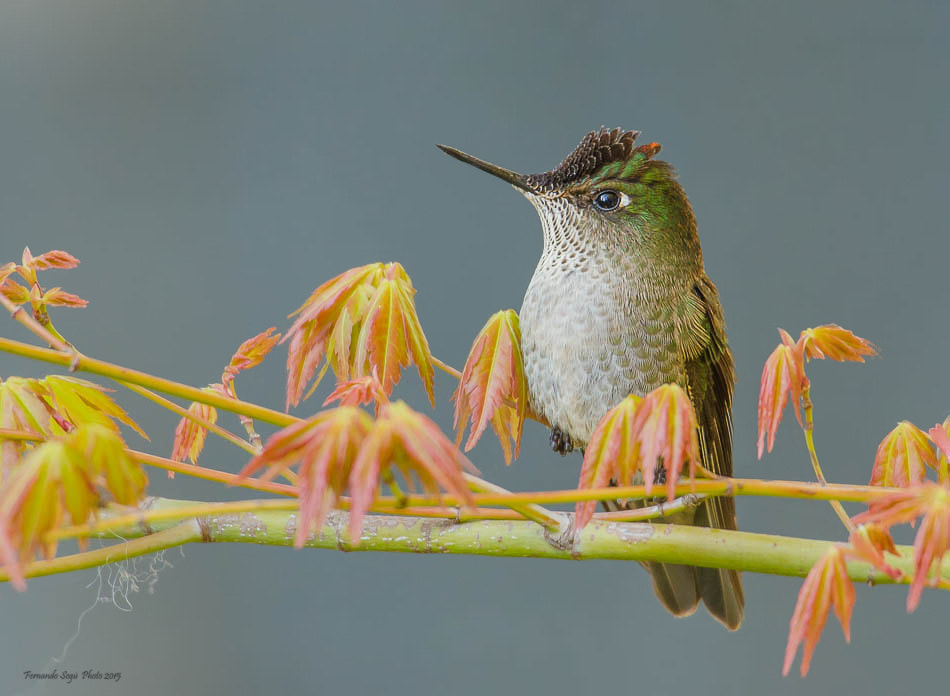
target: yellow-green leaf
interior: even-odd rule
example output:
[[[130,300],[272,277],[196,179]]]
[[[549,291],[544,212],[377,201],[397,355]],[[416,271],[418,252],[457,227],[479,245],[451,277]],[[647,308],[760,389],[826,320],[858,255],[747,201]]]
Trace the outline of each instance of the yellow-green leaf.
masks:
[[[98,424],[118,432],[118,428],[112,420],[116,420],[131,428],[147,440],[148,436],[123,409],[108,396],[104,387],[88,381],[73,377],[50,375],[44,381],[52,394],[57,406],[76,427],[91,423]]]

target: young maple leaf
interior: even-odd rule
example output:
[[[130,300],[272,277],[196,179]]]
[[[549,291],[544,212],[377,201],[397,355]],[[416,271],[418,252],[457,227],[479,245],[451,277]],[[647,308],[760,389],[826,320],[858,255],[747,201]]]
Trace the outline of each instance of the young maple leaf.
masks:
[[[932,567],[936,572],[931,584],[936,585],[942,578],[941,570],[943,557],[950,549],[950,488],[931,483],[930,494],[919,529],[915,537],[914,546],[914,578],[908,593],[907,604],[908,612],[914,611],[918,605],[923,588]]]
[[[412,488],[414,479],[418,480],[423,490],[434,497],[440,497],[440,490],[445,490],[463,501],[464,505],[473,506],[473,499],[463,475],[463,471],[478,472],[452,441],[447,438],[433,421],[400,400],[382,405],[377,421],[361,447],[350,476],[349,489],[351,497],[350,520],[350,537],[354,545],[359,542],[362,519],[372,504],[382,476],[391,476],[390,468],[395,467]]]
[[[412,363],[416,364],[430,399],[434,405],[432,355],[417,316],[414,301],[415,290],[408,275],[399,263],[375,263],[350,270],[321,285],[293,315],[299,315],[282,341],[291,340],[288,355],[287,407],[298,405],[310,381],[317,377],[311,391],[318,384],[327,368],[332,366],[339,380],[369,376],[375,366],[388,396],[400,378],[402,368]],[[323,367],[317,376],[317,369],[322,362]]]
[[[0,491],[0,555],[15,588],[22,591],[26,586],[21,564],[30,561],[37,550],[43,550],[49,557],[56,546],[43,543],[43,534],[59,525],[65,513],[63,489],[64,470],[68,472],[65,477],[70,483],[70,513],[75,523],[83,523],[95,506],[97,498],[91,467],[87,465],[80,453],[63,441],[57,440],[44,443],[32,449],[23,460],[5,479]]]
[[[33,448],[4,479],[0,492],[0,559],[6,567],[16,588],[26,589],[21,563],[27,561],[39,550],[52,557],[56,544],[44,542],[45,533],[59,526],[67,513],[73,524],[84,524],[95,511],[99,503],[98,487],[100,480],[119,503],[134,504],[144,492],[146,479],[139,464],[130,460],[118,435],[109,428],[98,425],[83,425],[65,437],[45,442]]]
[[[28,247],[24,251],[23,265],[28,266],[37,270],[58,269],[71,269],[77,267],[80,263],[78,259],[67,252],[58,250],[50,251],[35,257],[31,257]]]
[[[65,416],[72,425],[99,424],[118,433],[118,428],[114,421],[118,421],[128,426],[148,441],[148,436],[128,414],[108,396],[107,392],[113,391],[92,382],[73,377],[49,375],[43,381],[52,399],[52,404],[56,412]]]
[[[767,441],[767,450],[771,453],[778,426],[781,421],[784,409],[791,395],[797,419],[801,424],[800,403],[801,391],[805,377],[801,347],[791,340],[790,336],[784,330],[779,329],[782,341],[768,358],[762,372],[758,405],[758,433],[757,452],[760,460]]]
[[[931,442],[926,434],[908,421],[902,421],[884,438],[878,447],[872,469],[870,486],[889,486],[906,487],[921,484],[925,479],[925,465],[936,468],[937,462]]]
[[[0,428],[30,432],[43,439],[53,434],[51,408],[47,402],[48,392],[40,380],[28,378],[11,377],[6,380],[0,380]],[[0,480],[15,465],[30,446],[27,441],[2,438],[0,442]]]
[[[343,361],[334,363],[338,378],[344,379],[348,377],[349,357],[353,315],[362,316],[367,301],[374,289],[382,272],[383,264],[375,263],[351,269],[319,286],[302,306],[290,316],[299,315],[281,341],[290,341],[287,363],[288,376],[287,389],[287,408],[298,404],[307,385],[326,356],[341,352],[347,356]],[[332,361],[328,358],[316,380],[317,384]],[[349,325],[350,330],[337,337],[336,334],[341,325]]]
[[[937,465],[938,473],[938,481],[950,485],[950,465],[947,464],[950,459],[950,415],[942,424],[938,424],[929,430],[929,435],[940,451]]]
[[[21,305],[30,301],[30,290],[10,278],[6,278],[0,285],[0,291],[13,305]]]
[[[799,645],[802,645],[801,677],[808,673],[812,655],[826,622],[829,610],[832,606],[841,624],[846,641],[850,642],[850,620],[855,600],[855,591],[847,572],[843,549],[833,545],[813,566],[802,585],[791,621],[783,668],[783,676],[788,674]]]
[[[148,480],[141,464],[130,457],[120,436],[111,429],[100,425],[90,424],[78,428],[69,434],[68,443],[79,451],[91,466],[95,474],[104,481],[104,486],[116,502],[123,505],[134,505],[143,497]]]
[[[0,380],[0,428],[29,431],[41,435],[51,435],[51,407],[48,402],[49,394],[42,380],[30,378],[11,377],[5,380]]]
[[[514,457],[518,456],[528,403],[527,385],[521,348],[521,335],[518,315],[513,309],[498,312],[491,317],[476,337],[453,396],[455,403],[454,426],[457,430],[457,443],[461,443],[466,425],[470,419],[471,427],[469,437],[465,445],[465,451],[471,451],[490,422],[502,446],[507,464],[512,460],[512,441],[514,445]]]
[[[53,305],[73,307],[84,307],[89,303],[73,294],[65,292],[57,287],[40,294],[36,275],[37,271],[55,268],[62,269],[75,268],[79,263],[78,259],[63,251],[53,251],[34,257],[27,246],[22,255],[21,265],[10,263],[0,268],[0,292],[13,303],[19,305],[31,302],[37,305]],[[32,291],[7,277],[15,272],[26,280]]]
[[[866,561],[895,580],[901,577],[902,573],[887,562],[884,555],[885,552],[897,555],[898,551],[889,532],[883,525],[870,523],[857,526],[850,534],[849,539],[850,548],[846,553]]]
[[[598,424],[585,450],[578,488],[585,489],[606,487],[612,479],[620,486],[631,485],[635,475],[640,469],[640,444],[633,433],[634,419],[642,399],[635,395],[629,395],[619,404],[610,410]],[[575,525],[578,530],[583,529],[591,520],[598,501],[578,501],[575,506]]]
[[[74,294],[63,291],[61,288],[57,287],[44,292],[39,301],[43,304],[54,306],[60,306],[81,308],[88,306],[88,301],[81,298]]]
[[[864,362],[864,356],[873,356],[877,354],[877,350],[870,342],[835,324],[829,324],[814,328],[810,328],[803,331],[799,340],[803,345],[806,358],[811,359],[815,358],[820,359],[828,358],[837,361],[849,361]]]
[[[380,405],[388,402],[389,400],[378,378],[375,367],[371,375],[345,381],[338,383],[337,388],[324,400],[323,407],[335,401],[339,401],[341,406],[358,406],[365,403],[375,403],[377,412]]]
[[[240,372],[251,368],[261,363],[269,352],[280,341],[281,333],[273,334],[275,327],[270,327],[265,331],[243,342],[231,359],[229,364],[225,369],[222,375],[222,384],[228,386]]]
[[[6,279],[16,271],[16,264],[12,262],[8,262],[7,264],[0,266],[0,288]]]
[[[176,461],[184,461],[186,457],[195,465],[205,444],[207,435],[207,428],[190,418],[182,417],[176,427],[171,458]],[[217,408],[198,402],[192,402],[188,409],[189,414],[214,425],[217,420]],[[222,393],[214,386],[203,388],[205,392],[217,394]]]
[[[651,492],[655,477],[656,469],[661,459],[666,470],[667,498],[673,499],[685,462],[689,462],[690,481],[694,479],[699,457],[699,441],[697,433],[697,421],[691,400],[683,388],[675,384],[665,384],[647,394],[637,408],[632,425],[633,436],[640,447],[644,482],[647,494]]]
[[[299,475],[297,481],[300,511],[295,537],[295,547],[302,547],[310,531],[319,528],[346,488],[355,457],[373,425],[373,421],[367,413],[354,406],[342,406],[315,414],[310,418],[291,425],[275,433],[265,444],[262,451],[248,463],[239,475],[239,479],[249,476],[262,469],[267,469],[262,479],[269,480],[299,462]]]
[[[358,543],[362,520],[373,501],[382,478],[391,475],[392,468],[398,469],[409,484],[415,478],[428,493],[438,497],[440,488],[471,504],[472,498],[461,471],[475,469],[449,439],[444,436],[435,423],[401,402],[382,404],[378,420],[374,422],[367,413],[354,406],[340,406],[317,414],[311,418],[284,428],[269,439],[261,453],[250,461],[238,477],[242,478],[267,468],[262,480],[269,480],[296,463],[300,464],[297,486],[300,498],[300,517],[295,540],[297,546],[302,546],[311,530],[318,528],[347,488],[350,496],[350,532],[353,545]]]
[[[950,486],[940,483],[927,482],[891,494],[878,501],[867,511],[852,518],[855,523],[877,522],[886,528],[894,525],[914,521],[922,517],[914,542],[914,574],[907,600],[907,610],[912,612],[916,608],[929,573],[934,569],[933,585],[940,581],[943,556],[950,550]]]
[[[690,463],[689,478],[693,480],[699,460],[699,444],[696,418],[692,403],[684,390],[674,383],[658,387],[642,398],[630,395],[608,412],[597,426],[585,451],[578,488],[586,489],[608,485],[612,479],[622,486],[632,484],[636,474],[641,473],[647,492],[651,492],[656,478],[657,467],[661,462],[665,470],[666,494],[668,499],[675,498],[675,490],[686,462]],[[589,522],[596,506],[595,501],[581,501],[575,505],[576,525],[579,530]]]
[[[416,364],[430,400],[434,406],[433,381],[433,369],[430,350],[417,316],[413,298],[415,291],[408,276],[400,264],[394,263],[387,266],[372,297],[368,301],[356,343],[354,356],[351,365],[358,376],[371,374],[373,368],[377,370],[385,393],[389,396],[400,378],[402,369],[412,363]]]

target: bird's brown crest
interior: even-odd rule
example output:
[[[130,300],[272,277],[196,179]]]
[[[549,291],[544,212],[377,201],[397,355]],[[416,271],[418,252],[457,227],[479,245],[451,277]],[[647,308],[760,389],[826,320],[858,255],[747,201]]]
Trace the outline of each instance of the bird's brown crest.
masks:
[[[637,152],[642,152],[647,159],[656,154],[660,148],[659,144],[653,142],[635,149],[634,142],[641,132],[633,130],[624,131],[620,127],[610,130],[603,128],[589,132],[575,149],[555,168],[550,171],[525,177],[525,183],[539,193],[549,193],[579,181],[596,173],[608,164],[626,162]]]

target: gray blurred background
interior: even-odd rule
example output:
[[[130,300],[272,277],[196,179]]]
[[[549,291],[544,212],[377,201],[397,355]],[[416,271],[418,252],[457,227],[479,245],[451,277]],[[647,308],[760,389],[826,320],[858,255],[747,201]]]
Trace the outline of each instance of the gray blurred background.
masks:
[[[440,141],[527,173],[554,167],[589,130],[604,125],[640,129],[678,169],[698,217],[708,273],[719,286],[737,366],[735,461],[739,476],[810,479],[801,433],[788,413],[774,454],[755,461],[755,406],[761,365],[779,338],[776,333],[834,321],[877,343],[882,356],[864,365],[812,364],[818,448],[830,480],[864,483],[879,439],[901,418],[927,428],[947,415],[950,102],[948,9],[944,3],[430,2],[1,1],[0,16],[0,263],[19,258],[22,247],[69,250],[83,261],[75,272],[50,271],[43,279],[91,300],[88,309],[55,311],[56,325],[86,353],[200,386],[215,379],[240,341],[286,318],[320,282],[357,264],[398,259],[415,282],[419,312],[434,353],[460,367],[476,332],[495,310],[519,306],[542,245],[534,209],[507,186],[438,152]],[[87,614],[59,669],[121,671],[120,684],[24,682],[22,671],[48,669],[74,636],[81,611],[96,603],[97,575],[91,571],[31,581],[25,595],[0,586],[0,693],[138,694],[387,693],[884,693],[945,684],[948,596],[927,591],[916,614],[905,615],[905,589],[859,587],[850,647],[831,618],[806,681],[779,673],[799,579],[746,575],[747,618],[740,632],[730,635],[703,612],[678,621],[659,608],[646,575],[635,564],[359,554],[221,545],[167,552],[167,566],[150,577],[147,560],[130,567],[140,591],[102,603]],[[544,428],[531,423],[519,461],[505,469],[497,443],[486,437],[471,457],[488,478],[518,490],[574,487],[581,459],[550,453]],[[827,504],[739,499],[739,525],[748,530],[842,539],[841,527]],[[282,406],[284,349],[237,382],[241,397]],[[154,471],[152,493],[199,499],[236,499],[243,493]],[[175,419],[129,394],[118,395],[151,434],[153,451],[168,455]],[[202,463],[236,472],[243,453],[214,442]],[[448,429],[452,380],[438,373],[436,419]],[[44,366],[0,355],[0,376],[47,373]],[[428,413],[417,376],[408,372],[398,393]],[[297,413],[311,414],[331,387],[328,382]],[[9,320],[1,335],[33,340]]]

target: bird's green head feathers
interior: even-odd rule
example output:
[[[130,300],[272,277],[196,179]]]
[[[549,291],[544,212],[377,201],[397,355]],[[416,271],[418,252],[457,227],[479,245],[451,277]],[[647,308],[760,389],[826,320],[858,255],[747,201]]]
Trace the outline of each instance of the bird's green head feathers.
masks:
[[[580,143],[557,167],[544,173],[524,175],[494,165],[452,148],[439,146],[446,153],[507,181],[542,205],[537,199],[566,200],[575,205],[619,222],[627,221],[657,225],[680,223],[682,217],[692,218],[686,198],[671,166],[655,157],[661,146],[654,142],[636,146],[638,131],[602,128],[586,135]]]

